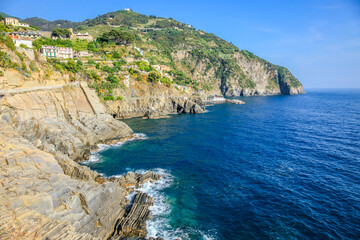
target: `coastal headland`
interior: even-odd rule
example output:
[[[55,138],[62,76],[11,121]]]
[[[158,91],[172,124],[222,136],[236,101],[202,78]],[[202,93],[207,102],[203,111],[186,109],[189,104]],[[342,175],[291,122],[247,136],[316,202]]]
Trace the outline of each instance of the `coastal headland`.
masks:
[[[226,100],[215,96],[273,95],[284,94],[303,94],[304,90],[301,84],[286,68],[274,65],[217,37],[173,20],[166,21],[162,18],[153,18],[129,11],[117,11],[76,25],[78,31],[89,31],[94,41],[87,39],[64,39],[60,30],[51,33],[54,39],[45,36],[47,26],[41,26],[42,36],[32,40],[33,47],[15,45],[14,36],[27,33],[28,29],[15,28],[0,23],[6,34],[0,36],[0,213],[0,239],[143,239],[147,237],[146,221],[152,217],[149,208],[153,203],[151,196],[136,190],[142,183],[160,180],[160,175],[150,171],[143,174],[130,172],[119,178],[108,178],[81,164],[99,144],[110,144],[136,138],[132,129],[118,119],[137,117],[149,119],[164,117],[170,114],[195,114],[205,112],[205,104],[229,101],[239,105],[244,103],[237,100]],[[78,49],[78,55],[60,59],[47,56],[44,45],[64,48],[66,44]],[[133,21],[135,27],[124,26],[124,18]],[[85,45],[88,54],[81,53]],[[145,29],[145,23],[152,27]],[[114,40],[113,36],[123,38]]]

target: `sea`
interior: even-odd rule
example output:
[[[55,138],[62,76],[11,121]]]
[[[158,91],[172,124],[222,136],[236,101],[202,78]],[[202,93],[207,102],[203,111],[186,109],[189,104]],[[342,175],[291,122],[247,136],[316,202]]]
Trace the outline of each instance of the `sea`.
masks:
[[[93,154],[85,164],[106,176],[120,176],[128,171],[145,172],[149,170],[162,174],[162,179],[154,183],[147,183],[141,186],[140,190],[149,194],[155,199],[152,208],[152,219],[147,222],[148,237],[162,237],[169,240],[180,239],[287,239],[360,239],[360,89],[308,89],[306,95],[238,97],[247,104],[239,105],[228,103],[218,104],[206,107],[206,113],[173,115],[169,118],[150,120],[134,119],[124,120],[138,135],[138,139],[119,143],[114,145],[100,145],[100,151]]]

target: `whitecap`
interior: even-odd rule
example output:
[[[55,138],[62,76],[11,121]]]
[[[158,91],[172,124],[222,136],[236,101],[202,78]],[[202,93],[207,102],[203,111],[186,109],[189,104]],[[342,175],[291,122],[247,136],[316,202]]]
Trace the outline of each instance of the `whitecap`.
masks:
[[[82,162],[82,164],[86,165],[89,164],[101,162],[101,158],[100,154],[101,152],[113,147],[118,147],[123,145],[128,142],[148,139],[147,135],[143,133],[134,133],[135,138],[131,138],[124,141],[120,141],[113,144],[98,144],[97,146],[97,150],[93,151],[91,151],[91,155],[90,155],[88,160]]]
[[[181,239],[189,239],[189,233],[196,233],[200,236],[205,240],[211,240],[216,239],[198,230],[192,228],[182,229],[179,228],[175,229],[171,227],[170,222],[171,206],[168,202],[168,197],[164,194],[163,190],[172,186],[174,183],[175,178],[170,171],[163,169],[158,168],[150,170],[156,173],[162,175],[161,179],[155,182],[147,182],[141,185],[136,191],[144,192],[148,194],[152,197],[154,201],[154,205],[149,208],[152,212],[152,218],[146,222],[146,225],[148,233],[147,237],[160,237],[166,240]],[[143,174],[149,170],[137,170],[136,173]]]

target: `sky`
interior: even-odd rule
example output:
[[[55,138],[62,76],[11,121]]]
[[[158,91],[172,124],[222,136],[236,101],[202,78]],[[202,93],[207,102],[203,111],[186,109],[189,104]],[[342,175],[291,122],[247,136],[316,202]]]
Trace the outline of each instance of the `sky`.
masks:
[[[38,0],[0,0],[0,11],[23,19],[36,16],[50,20],[64,19],[75,21],[82,21],[112,11],[130,8],[136,12],[148,15],[155,15],[161,17],[171,17],[181,22],[190,24],[196,28],[212,33],[232,43],[242,49],[246,49],[275,64],[287,67],[303,84],[305,88],[360,88],[360,0],[252,0],[224,0],[220,1],[208,0],[86,0],[64,0],[60,1]]]

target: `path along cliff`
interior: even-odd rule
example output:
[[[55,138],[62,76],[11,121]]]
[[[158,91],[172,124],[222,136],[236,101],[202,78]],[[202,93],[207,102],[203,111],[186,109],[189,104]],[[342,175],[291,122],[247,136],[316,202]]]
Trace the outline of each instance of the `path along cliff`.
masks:
[[[152,203],[151,197],[139,192],[131,204],[126,197],[133,187],[148,181],[158,180],[160,176],[151,172],[142,175],[134,173],[129,173],[123,178],[110,180],[84,166],[77,163],[87,158],[90,153],[90,149],[99,143],[106,143],[110,141],[119,141],[133,137],[133,131],[125,124],[108,115],[94,92],[85,85],[81,84],[66,87],[12,94],[6,94],[1,97],[0,124],[0,211],[1,218],[0,229],[0,239],[106,239],[110,237],[116,239],[126,236],[146,237],[145,221],[150,218],[151,214],[148,208]]]

